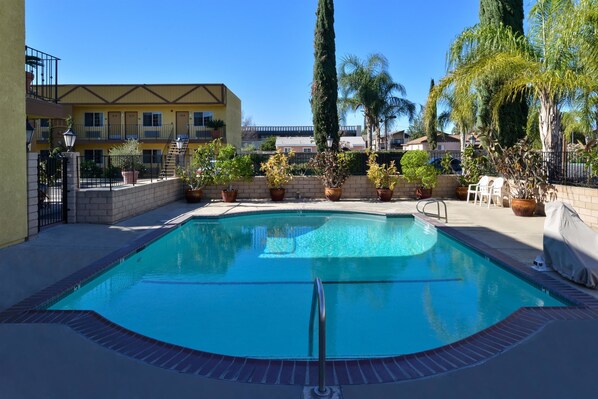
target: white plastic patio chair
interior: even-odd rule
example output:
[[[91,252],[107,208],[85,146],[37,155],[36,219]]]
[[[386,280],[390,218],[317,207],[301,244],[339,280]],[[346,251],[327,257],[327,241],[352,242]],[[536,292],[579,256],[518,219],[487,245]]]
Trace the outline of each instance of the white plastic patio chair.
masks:
[[[470,184],[468,187],[466,202],[467,203],[468,203],[470,198],[470,194],[474,194],[474,199],[473,204],[475,205],[478,198],[478,196],[481,190],[486,191],[488,190],[489,181],[489,177],[487,176],[482,176],[478,182],[477,184]]]
[[[499,201],[502,199],[502,188],[504,184],[504,178],[500,177],[494,180],[491,185],[487,187],[486,191],[480,191],[479,196],[480,194],[480,205],[481,207],[484,197],[487,198],[487,206],[489,209],[493,196],[495,199],[495,206],[498,206]]]

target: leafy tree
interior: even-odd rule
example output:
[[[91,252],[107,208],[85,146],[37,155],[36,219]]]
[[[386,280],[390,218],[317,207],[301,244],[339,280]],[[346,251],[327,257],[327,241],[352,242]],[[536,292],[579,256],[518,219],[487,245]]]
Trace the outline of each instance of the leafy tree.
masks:
[[[260,150],[263,151],[275,151],[276,149],[276,137],[274,136],[270,136],[265,139],[260,145]]]
[[[503,145],[510,146],[525,135],[525,131],[528,109],[525,95],[518,95],[511,101],[505,102],[499,109],[497,122],[492,124],[492,111],[490,105],[492,98],[499,89],[502,83],[500,79],[496,79],[491,77],[480,82],[478,87],[479,99],[479,115],[478,124],[481,131],[486,132],[493,130],[499,142]],[[523,8],[523,0],[480,0],[480,9],[479,14],[480,24],[510,27],[513,33],[524,35],[523,24],[524,13]]]
[[[397,117],[405,115],[412,119],[415,112],[415,104],[406,99],[398,96],[406,96],[406,91],[403,85],[394,82],[388,71],[388,61],[382,54],[372,54],[364,61],[353,55],[345,56],[340,65],[339,84],[341,91],[339,106],[343,116],[348,110],[356,111],[360,109],[363,112],[366,132],[369,136],[370,145],[375,134],[377,144],[380,142],[380,124],[391,116]]]
[[[430,108],[428,112],[429,112],[431,116],[426,122],[425,127],[428,145],[429,145],[430,149],[435,150],[437,147],[437,108],[436,101],[430,101],[430,99],[425,107]],[[434,87],[434,81],[432,78],[430,85],[430,93]]]
[[[311,91],[311,103],[314,127],[314,137],[319,152],[327,150],[327,136],[331,137],[333,142],[332,149],[337,152],[339,144],[339,125],[337,105],[338,87],[336,68],[334,17],[334,7],[333,0],[319,0],[316,15],[316,25],[314,37],[314,51],[315,59],[313,73],[313,79]]]
[[[407,127],[407,132],[409,135],[411,140],[421,137],[426,135],[424,120],[423,108],[420,108],[420,110],[413,118],[408,128]]]
[[[598,46],[595,36],[583,34],[588,30],[596,31],[598,24],[596,0],[581,0],[577,2],[561,0],[539,0],[531,9],[529,20],[529,32],[527,37],[512,31],[510,27],[481,24],[465,30],[452,44],[449,54],[449,72],[430,93],[430,100],[438,99],[442,93],[452,86],[459,92],[470,90],[486,79],[495,78],[503,82],[490,103],[494,119],[498,117],[500,106],[518,96],[530,95],[540,104],[539,119],[540,136],[543,151],[560,151],[561,118],[560,109],[565,100],[574,93],[585,90],[592,92],[596,90],[597,84],[596,78]],[[433,116],[426,112],[425,119]]]

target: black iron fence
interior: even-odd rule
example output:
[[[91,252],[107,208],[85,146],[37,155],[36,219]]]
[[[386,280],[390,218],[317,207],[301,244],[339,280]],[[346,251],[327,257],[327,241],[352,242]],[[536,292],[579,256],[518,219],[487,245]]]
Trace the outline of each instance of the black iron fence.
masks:
[[[38,194],[38,226],[39,228],[56,223],[67,222],[67,210],[68,206],[67,202],[67,168],[68,158],[43,156],[38,156],[38,184],[37,188]]]
[[[59,58],[27,46],[25,46],[25,62],[26,84],[26,92],[28,96],[41,99],[47,101],[58,102],[58,64]]]
[[[553,184],[558,184],[589,187],[595,188],[598,187],[598,154],[594,153],[589,153],[585,154],[575,151],[562,152],[564,153],[547,152],[543,152],[544,167],[548,175],[549,182]]]
[[[141,155],[104,155],[90,160],[83,157],[78,157],[77,162],[79,173],[79,188],[112,188],[129,184],[135,185],[141,182],[150,182],[174,175],[174,168],[169,175],[162,173],[165,166],[165,157],[145,157]]]

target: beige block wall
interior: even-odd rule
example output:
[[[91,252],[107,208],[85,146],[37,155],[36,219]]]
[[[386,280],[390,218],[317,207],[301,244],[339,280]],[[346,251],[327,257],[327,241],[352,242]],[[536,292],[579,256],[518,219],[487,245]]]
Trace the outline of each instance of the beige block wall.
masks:
[[[173,179],[136,186],[116,188],[111,191],[107,189],[95,189],[81,190],[77,192],[76,215],[77,223],[111,224],[148,211],[182,198],[183,193],[179,179]]]
[[[311,176],[300,176],[294,178],[286,187],[286,198],[324,199],[324,187],[318,178]],[[351,176],[343,186],[342,199],[375,199],[377,195],[373,184],[364,176]],[[238,199],[269,199],[270,195],[264,177],[258,175],[250,182],[240,182],[233,185],[239,190]],[[452,176],[439,176],[437,187],[433,191],[433,196],[439,198],[455,198],[455,189],[458,181]],[[394,192],[393,199],[414,199],[416,184],[406,182],[401,176]],[[209,186],[204,189],[204,198],[213,199],[221,199],[221,186]]]
[[[28,210],[27,171],[25,129],[26,114],[25,97],[25,71],[24,56],[25,40],[24,17],[24,0],[3,0],[0,12],[0,85],[0,139],[2,143],[2,153],[0,157],[0,248],[23,241],[27,236],[27,214]]]
[[[551,196],[550,200],[559,200],[571,204],[578,213],[580,217],[583,221],[594,229],[598,231],[598,189],[594,188],[588,188],[571,186],[555,185],[554,193]]]

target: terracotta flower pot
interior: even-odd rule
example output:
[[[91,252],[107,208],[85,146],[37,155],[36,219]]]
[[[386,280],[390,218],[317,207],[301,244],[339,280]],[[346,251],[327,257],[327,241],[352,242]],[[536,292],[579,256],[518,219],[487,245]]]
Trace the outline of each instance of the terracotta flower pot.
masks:
[[[121,176],[122,174],[124,184],[134,184],[136,183],[138,179],[139,171],[121,171]]]
[[[432,189],[427,189],[422,187],[418,187],[417,189],[416,187],[416,198],[419,199],[426,199],[431,197],[432,195]]]
[[[212,139],[216,139],[221,137],[220,131],[216,129],[215,129],[211,131],[211,137]]]
[[[455,190],[456,198],[461,201],[462,201],[466,200],[467,196],[468,187],[466,186],[457,186]]]
[[[238,191],[236,189],[231,191],[223,190],[221,192],[222,200],[225,202],[236,202],[237,196]]]
[[[274,201],[283,201],[285,194],[285,189],[283,188],[271,188],[270,191],[271,200]]]
[[[197,189],[193,190],[189,189],[185,191],[185,197],[187,202],[192,203],[197,203],[201,201],[203,193],[201,189]]]
[[[377,195],[379,200],[383,202],[387,202],[391,201],[393,194],[393,190],[391,190],[387,188],[378,188],[377,191]]]
[[[340,200],[342,193],[342,188],[330,188],[326,187],[325,190],[325,197],[330,201],[336,201]]]
[[[511,206],[513,213],[517,216],[527,216],[525,217],[533,216],[536,206],[536,201],[533,199],[523,199],[513,198],[511,201]]]

